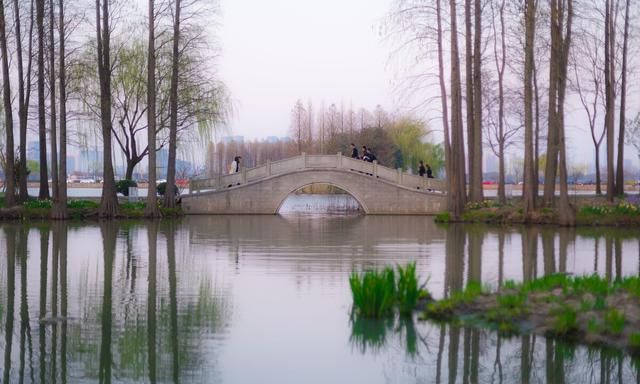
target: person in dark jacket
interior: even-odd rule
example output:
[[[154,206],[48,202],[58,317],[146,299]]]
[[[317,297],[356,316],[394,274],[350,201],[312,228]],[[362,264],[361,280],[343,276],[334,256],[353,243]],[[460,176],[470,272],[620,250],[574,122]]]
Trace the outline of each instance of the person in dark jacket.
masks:
[[[424,176],[426,172],[426,169],[423,161],[420,161],[419,164],[418,172],[421,177],[425,177]]]
[[[359,154],[357,149],[354,143],[351,143],[351,147],[352,151],[351,157],[355,159],[359,159]]]
[[[427,164],[426,166],[426,170],[427,178],[434,178],[432,170],[430,166],[430,165]]]

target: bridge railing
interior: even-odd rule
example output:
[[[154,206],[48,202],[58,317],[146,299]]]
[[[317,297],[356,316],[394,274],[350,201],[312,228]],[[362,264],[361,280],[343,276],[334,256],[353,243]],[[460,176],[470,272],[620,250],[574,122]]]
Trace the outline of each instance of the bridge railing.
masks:
[[[198,193],[209,190],[217,190],[229,187],[248,183],[272,176],[305,169],[326,169],[337,168],[360,173],[396,184],[404,187],[446,193],[446,184],[443,180],[426,178],[406,173],[399,169],[393,169],[381,165],[343,156],[340,152],[336,155],[308,155],[304,153],[292,158],[271,162],[249,169],[244,169],[237,173],[222,175],[208,179],[190,179],[189,193]]]

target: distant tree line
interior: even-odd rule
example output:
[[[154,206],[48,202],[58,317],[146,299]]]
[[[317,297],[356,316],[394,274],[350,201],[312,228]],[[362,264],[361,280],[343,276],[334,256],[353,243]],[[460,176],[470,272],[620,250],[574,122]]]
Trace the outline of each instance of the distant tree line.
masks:
[[[363,144],[372,150],[380,164],[390,167],[416,171],[420,160],[430,164],[436,176],[444,167],[444,153],[441,145],[433,143],[430,130],[424,122],[409,116],[391,114],[378,105],[372,112],[362,107],[355,111],[352,106],[346,109],[342,103],[339,108],[335,102],[327,107],[323,104],[316,110],[311,101],[304,103],[299,99],[292,108],[289,136],[284,140],[255,140],[244,142],[221,142],[209,145],[207,152],[207,172],[210,177],[224,172],[235,156],[243,156],[242,165],[247,168],[263,164],[268,160],[274,161],[298,155],[303,152],[310,154],[335,154],[340,152],[345,156],[351,156],[351,143],[355,143],[361,157]]]

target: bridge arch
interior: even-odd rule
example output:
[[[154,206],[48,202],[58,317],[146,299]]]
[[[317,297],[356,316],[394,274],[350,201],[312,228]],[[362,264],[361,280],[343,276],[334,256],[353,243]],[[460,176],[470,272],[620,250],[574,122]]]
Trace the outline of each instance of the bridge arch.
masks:
[[[332,181],[314,181],[312,182],[307,182],[303,184],[293,188],[290,192],[286,193],[282,199],[277,206],[275,213],[279,213],[282,207],[285,202],[292,194],[301,189],[314,184],[321,184],[330,185],[338,188],[344,191],[356,201],[362,210],[366,214],[370,214],[362,196],[357,196],[359,195],[357,192],[355,193],[349,190],[349,188],[339,183]]]

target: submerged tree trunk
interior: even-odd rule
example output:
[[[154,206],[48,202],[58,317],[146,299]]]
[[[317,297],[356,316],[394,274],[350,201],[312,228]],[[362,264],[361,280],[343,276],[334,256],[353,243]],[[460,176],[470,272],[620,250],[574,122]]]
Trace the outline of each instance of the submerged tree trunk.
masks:
[[[615,189],[616,195],[624,195],[624,148],[626,116],[626,103],[627,69],[628,44],[629,30],[629,14],[630,0],[625,0],[625,14],[624,25],[621,74],[620,99],[620,110],[618,140],[616,178]]]
[[[45,101],[45,93],[44,84],[45,80],[44,65],[44,0],[36,0],[36,18],[38,38],[38,53],[37,57],[38,67],[38,115],[39,149],[40,172],[39,191],[38,197],[42,200],[50,198],[48,183],[46,132]]]
[[[9,208],[15,205],[15,170],[13,126],[11,99],[9,63],[6,29],[6,24],[4,12],[5,6],[3,0],[0,0],[0,53],[2,57],[3,102],[5,115],[6,147],[6,159],[5,180],[6,184],[5,201],[5,207]]]
[[[169,137],[169,144],[167,172],[167,181],[164,199],[165,207],[172,208],[176,207],[175,188],[176,156],[177,148],[177,109],[178,87],[178,78],[180,51],[179,52],[180,34],[180,22],[181,0],[175,0],[175,12],[173,42],[172,63],[171,85],[170,88],[170,114]]]
[[[111,76],[110,43],[109,6],[109,0],[100,0],[96,0],[96,22],[97,44],[98,68],[100,83],[100,94],[101,122],[103,145],[103,184],[100,207],[99,208],[99,215],[103,217],[114,217],[117,213],[117,200],[113,167],[112,162],[112,150],[111,133],[112,129],[111,110]],[[100,8],[102,5],[102,15]]]
[[[68,219],[67,200],[67,170],[66,166],[67,150],[66,110],[66,88],[65,37],[64,0],[59,0],[59,24],[58,28],[59,36],[59,103],[60,107],[59,112],[59,126],[60,130],[59,135],[60,160],[59,164],[58,197],[57,202],[54,201],[54,205],[52,215],[55,219]]]
[[[530,0],[526,2],[525,17],[525,47],[524,82],[524,101],[525,123],[525,150],[524,173],[523,199],[524,213],[526,218],[536,209],[536,200],[534,184],[537,184],[537,178],[534,174],[534,158],[533,154],[534,150],[533,139],[533,98],[532,79],[534,68],[534,55],[535,23],[536,8],[534,0]]]

